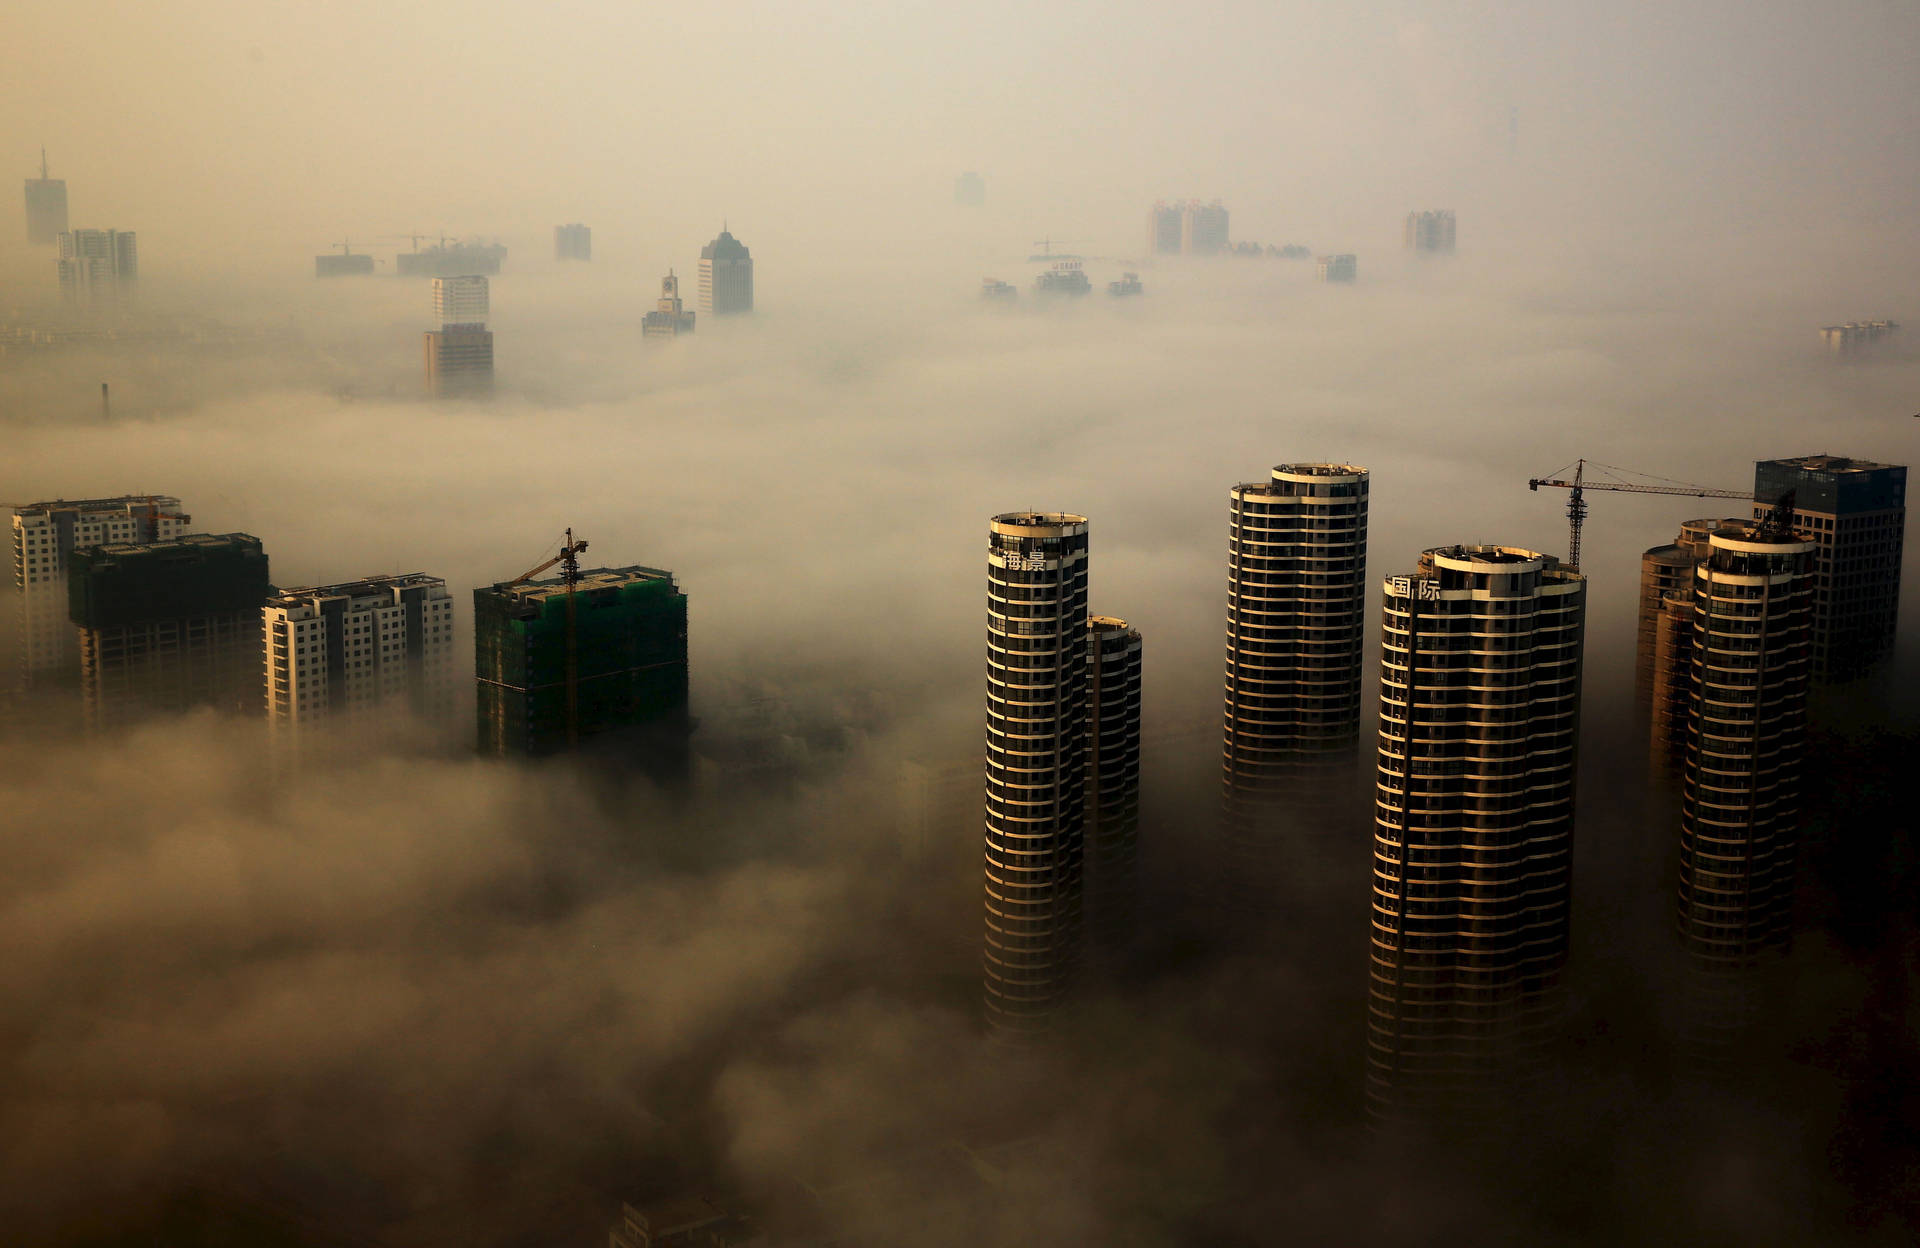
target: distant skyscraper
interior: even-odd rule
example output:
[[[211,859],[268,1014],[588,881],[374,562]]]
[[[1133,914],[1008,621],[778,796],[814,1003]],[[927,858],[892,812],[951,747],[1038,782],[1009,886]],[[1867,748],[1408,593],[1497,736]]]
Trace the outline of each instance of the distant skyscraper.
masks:
[[[591,228],[583,224],[575,223],[555,226],[555,254],[557,260],[568,260],[591,261]]]
[[[1410,211],[1405,224],[1405,245],[1407,249],[1426,254],[1453,254],[1455,250],[1456,226],[1454,211],[1450,210]]]
[[[1697,970],[1708,974],[1698,987],[1692,1041],[1711,1047],[1750,1020],[1750,980],[1739,974],[1790,941],[1805,748],[1815,545],[1760,523],[1739,528],[1724,526],[1710,536],[1710,554],[1695,567],[1692,587],[1689,708],[1681,834],[1677,927]]]
[[[699,311],[710,316],[750,313],[753,309],[753,265],[749,250],[724,228],[722,234],[702,249],[699,264]]]
[[[1226,851],[1221,864],[1236,888],[1257,897],[1269,891],[1289,854],[1285,839],[1318,830],[1336,831],[1352,787],[1359,735],[1370,476],[1367,469],[1347,463],[1278,464],[1267,481],[1242,484],[1231,489],[1225,687],[1224,780]]]
[[[976,207],[984,205],[986,194],[985,180],[976,172],[966,172],[956,180],[955,203],[964,206]]]
[[[1229,212],[1218,200],[1206,205],[1196,200],[1187,202],[1183,209],[1182,248],[1187,255],[1217,255],[1227,247],[1229,238]]]
[[[1182,245],[1184,212],[1182,204],[1161,202],[1154,205],[1149,212],[1148,239],[1148,255],[1180,255]]]
[[[30,245],[56,245],[60,235],[68,231],[68,202],[66,182],[49,178],[45,150],[43,146],[40,178],[25,180],[25,203],[28,241]]]
[[[1815,544],[1812,631],[1812,679],[1817,683],[1843,683],[1873,674],[1891,655],[1895,639],[1904,535],[1906,468],[1822,454],[1756,463],[1754,517],[1766,518],[1775,503],[1791,492],[1794,535]]]
[[[478,745],[482,754],[501,756],[544,756],[569,749],[569,714],[578,743],[633,741],[640,764],[659,763],[663,770],[685,770],[688,694],[687,600],[668,571],[634,566],[581,571],[571,604],[563,578],[500,584],[474,590],[475,658],[478,693]]]
[[[1318,279],[1323,282],[1340,283],[1351,283],[1357,280],[1357,256],[1350,253],[1321,255],[1317,262]]]
[[[1366,1092],[1369,1115],[1377,1122],[1409,1117],[1471,1118],[1489,1095],[1524,1088],[1536,1054],[1550,1039],[1568,945],[1576,763],[1586,579],[1548,555],[1502,546],[1450,546],[1427,551],[1414,573],[1385,579]]]
[[[353,253],[348,249],[338,253],[315,256],[315,277],[320,278],[373,275],[376,260],[371,254]]]
[[[166,496],[123,496],[108,499],[64,500],[34,503],[17,509],[13,518],[14,580],[20,591],[24,685],[77,681],[79,660],[75,630],[69,617],[68,566],[74,552],[92,546],[145,544],[172,539],[186,532],[193,523],[177,498]]]
[[[267,558],[258,539],[244,534],[190,534],[155,543],[102,545],[75,551],[70,560],[69,586],[70,616],[79,631],[83,696],[88,723],[96,729],[126,724],[151,713],[174,713],[205,705],[231,713],[259,715],[263,708],[264,674],[261,609],[270,591]]]
[[[679,291],[677,276],[671,271],[662,280],[661,294],[655,310],[644,315],[642,330],[643,336],[660,336],[669,337],[695,332],[696,313],[685,309]]]
[[[435,397],[482,397],[492,392],[494,380],[494,345],[492,332],[481,326],[450,324],[437,331],[427,331],[424,336],[424,357],[427,393]]]
[[[466,275],[432,278],[433,317],[444,326],[483,326],[489,315],[489,284],[486,276]]]
[[[1088,755],[1088,522],[1083,515],[1022,512],[995,516],[990,524],[988,555],[988,662],[985,776],[985,1007],[988,1024],[1000,1035],[1019,1036],[1042,1032],[1069,994],[1081,960],[1083,936],[1083,873]]]
[[[138,261],[136,235],[132,232],[84,229],[67,231],[58,236],[59,252],[57,271],[60,288],[67,301],[80,304],[108,303],[131,295],[137,283]]]
[[[297,746],[301,738],[329,722],[364,721],[372,715],[405,708],[430,722],[444,721],[453,707],[453,602],[442,579],[418,573],[375,577],[337,585],[279,590],[270,597],[262,610],[268,678],[266,703],[270,729],[276,742]]]
[[[1893,336],[1900,328],[1899,324],[1888,320],[1876,320],[1823,327],[1820,332],[1829,354],[1836,359],[1855,359],[1869,354],[1882,343]]]
[[[1124,620],[1104,615],[1089,617],[1088,678],[1090,720],[1088,737],[1087,820],[1084,834],[1085,904],[1088,930],[1096,945],[1110,951],[1131,941],[1137,927],[1138,899],[1137,859],[1140,806],[1140,771],[1142,636]]]

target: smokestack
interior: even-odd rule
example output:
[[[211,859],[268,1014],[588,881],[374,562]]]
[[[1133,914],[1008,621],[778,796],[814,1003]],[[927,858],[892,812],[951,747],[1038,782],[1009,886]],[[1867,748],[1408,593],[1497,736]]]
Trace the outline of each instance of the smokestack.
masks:
[[[111,414],[108,383],[103,381],[101,385],[102,416],[104,420],[111,420]]]

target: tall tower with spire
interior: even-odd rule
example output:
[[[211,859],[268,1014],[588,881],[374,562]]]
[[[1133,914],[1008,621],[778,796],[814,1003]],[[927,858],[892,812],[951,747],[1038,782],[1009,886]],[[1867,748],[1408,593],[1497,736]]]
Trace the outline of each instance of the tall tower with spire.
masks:
[[[51,246],[57,243],[60,235],[68,231],[68,205],[66,183],[49,177],[45,146],[41,150],[40,177],[25,180],[25,203],[28,241],[30,245]]]
[[[750,313],[753,309],[753,265],[749,249],[732,235],[724,222],[721,234],[701,250],[698,274],[698,310],[710,316]]]

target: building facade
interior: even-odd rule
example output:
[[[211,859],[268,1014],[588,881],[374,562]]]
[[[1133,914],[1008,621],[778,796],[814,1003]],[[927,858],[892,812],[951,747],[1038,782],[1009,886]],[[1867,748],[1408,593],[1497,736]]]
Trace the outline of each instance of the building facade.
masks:
[[[1636,704],[1645,715],[1656,702],[1655,653],[1660,620],[1668,596],[1679,592],[1691,600],[1693,566],[1708,554],[1710,534],[1723,524],[1744,525],[1745,520],[1704,518],[1684,521],[1674,541],[1642,552],[1636,630]]]
[[[1906,467],[1823,454],[1756,463],[1754,517],[1765,520],[1776,504],[1791,494],[1794,535],[1814,544],[1812,639],[1812,677],[1816,684],[1846,683],[1873,675],[1890,658],[1895,642],[1904,538]]]
[[[1184,230],[1182,203],[1157,203],[1149,210],[1147,251],[1149,255],[1177,255],[1181,253]]]
[[[454,697],[453,602],[443,579],[416,573],[374,577],[336,585],[277,590],[262,609],[266,661],[266,706],[270,731],[277,744],[297,745],[303,737],[343,721],[363,721],[374,714],[406,711],[435,724],[451,715]]]
[[[722,234],[702,249],[699,264],[698,310],[710,316],[751,313],[754,305],[753,264],[749,249],[723,228]]]
[[[1815,544],[1755,523],[1723,527],[1710,536],[1710,553],[1693,571],[1688,701],[1676,919],[1680,935],[1698,978],[1691,1040],[1714,1048],[1749,1022],[1752,982],[1745,973],[1790,943],[1810,675]]]
[[[491,331],[479,325],[445,325],[439,331],[427,331],[424,336],[425,383],[428,394],[434,397],[484,397],[492,392],[494,383],[494,337]]]
[[[259,539],[243,534],[191,534],[147,544],[110,544],[77,550],[70,559],[69,594],[71,619],[78,628],[84,708],[89,726],[98,730],[124,725],[156,713],[177,713],[205,705],[231,714],[259,715],[264,703],[261,609],[270,591],[267,559]]]
[[[76,550],[105,545],[136,545],[167,541],[188,532],[192,523],[177,498],[158,495],[40,502],[17,508],[12,520],[14,579],[19,595],[22,654],[21,684],[28,686],[77,682],[80,660],[77,638],[68,610],[68,565]]]
[[[671,271],[662,279],[661,294],[655,310],[644,315],[642,330],[643,337],[673,337],[694,332],[696,313],[685,309],[679,291],[677,276]]]
[[[1117,950],[1130,942],[1136,930],[1139,901],[1138,859],[1143,641],[1140,632],[1122,618],[1094,615],[1088,619],[1089,711],[1086,826],[1084,830],[1085,910],[1090,943],[1099,950]]]
[[[1015,1039],[1043,1031],[1069,994],[1082,958],[1085,829],[1088,775],[1088,522],[1083,515],[1018,511],[994,517],[989,528],[986,738],[984,997],[987,1022],[996,1034]]]
[[[1363,466],[1335,463],[1278,464],[1266,481],[1245,483],[1230,490],[1223,766],[1225,852],[1221,863],[1236,886],[1264,896],[1289,856],[1285,838],[1315,830],[1337,830],[1356,769],[1360,717],[1370,474]]]
[[[1585,577],[1549,556],[1514,547],[1462,545],[1428,550],[1412,574],[1385,578],[1366,1086],[1367,1111],[1376,1124],[1409,1118],[1470,1119],[1497,1096],[1523,1087],[1558,1018],[1560,976],[1568,950],[1575,779],[1586,588]]]
[[[28,244],[35,246],[56,245],[61,234],[68,231],[68,198],[65,180],[51,179],[48,173],[45,149],[43,147],[40,177],[25,180],[25,207]]]
[[[1337,283],[1351,283],[1357,281],[1357,256],[1350,253],[1321,255],[1317,261],[1317,273],[1319,281]]]
[[[573,223],[555,226],[555,255],[557,260],[591,261],[591,228],[584,224]]]
[[[1220,201],[1204,204],[1195,199],[1184,205],[1182,219],[1182,250],[1189,255],[1202,256],[1219,254],[1227,248],[1229,237],[1229,212]]]
[[[478,697],[478,748],[482,754],[504,757],[541,757],[596,743],[635,746],[635,762],[658,765],[662,773],[685,773],[688,694],[687,599],[667,570],[633,566],[582,571],[570,597],[563,578],[500,584],[474,591],[475,660]]]
[[[81,305],[107,304],[130,297],[136,288],[138,273],[137,239],[135,233],[111,230],[83,229],[66,231],[58,236],[57,276],[62,296],[70,302]]]
[[[1425,254],[1453,254],[1455,250],[1456,232],[1455,213],[1450,210],[1410,211],[1405,223],[1404,238],[1406,249]]]
[[[480,274],[432,278],[432,316],[445,327],[462,326],[482,327],[490,315],[489,280]]]

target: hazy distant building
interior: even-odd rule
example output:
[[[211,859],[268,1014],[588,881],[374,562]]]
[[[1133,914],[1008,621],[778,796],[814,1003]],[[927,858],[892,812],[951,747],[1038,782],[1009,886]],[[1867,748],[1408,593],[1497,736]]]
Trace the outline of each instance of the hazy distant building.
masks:
[[[498,274],[508,250],[503,245],[472,241],[442,241],[427,248],[397,254],[395,261],[395,272],[402,276],[449,276]]]
[[[1227,247],[1229,236],[1229,212],[1218,200],[1206,204],[1193,200],[1184,205],[1182,219],[1182,249],[1186,254],[1196,256],[1217,255]]]
[[[12,521],[15,584],[20,592],[23,684],[60,683],[78,679],[78,641],[69,616],[68,567],[74,552],[93,546],[145,544],[172,539],[188,531],[192,523],[177,498],[156,495],[40,502],[17,508]]]
[[[1220,863],[1236,891],[1255,897],[1268,895],[1287,861],[1299,862],[1287,841],[1317,831],[1340,832],[1356,777],[1361,701],[1370,473],[1360,466],[1332,462],[1276,465],[1268,480],[1241,484],[1230,490],[1223,768],[1225,850]]]
[[[1144,288],[1138,274],[1133,272],[1126,272],[1121,279],[1108,282],[1108,295],[1118,297],[1126,297],[1142,295]]]
[[[264,675],[261,610],[270,592],[267,558],[258,539],[244,534],[189,534],[158,542],[110,544],[74,551],[69,564],[69,614],[79,633],[83,700],[89,726],[101,728],[125,724],[154,713],[176,713],[204,705],[236,714],[258,715],[263,707]]]
[[[266,710],[275,743],[297,745],[302,737],[328,724],[365,719],[380,712],[405,711],[435,725],[450,717],[454,703],[453,601],[442,578],[417,573],[374,577],[335,585],[274,591],[262,610],[267,669]]]
[[[1831,356],[1837,359],[1853,359],[1867,354],[1898,331],[1900,327],[1897,323],[1887,320],[1876,320],[1823,327],[1820,331],[1823,342]]]
[[[58,236],[59,257],[56,263],[60,291],[69,302],[84,305],[109,303],[130,296],[136,286],[138,275],[137,241],[135,233],[111,230],[81,229],[64,232]]]
[[[677,276],[671,271],[662,279],[661,294],[655,310],[644,315],[642,330],[643,336],[670,337],[694,332],[696,313],[685,309],[679,291]]]
[[[43,146],[40,177],[25,180],[25,207],[28,244],[37,246],[56,245],[60,235],[68,231],[68,200],[65,180],[50,179]]]
[[[319,278],[370,275],[374,272],[375,259],[372,255],[345,250],[340,254],[323,254],[315,257],[315,276]]]
[[[1350,253],[1323,255],[1319,257],[1317,263],[1318,279],[1323,282],[1338,283],[1351,283],[1357,280],[1357,256]]]
[[[1089,617],[1088,674],[1089,713],[1086,824],[1084,832],[1085,909],[1088,932],[1097,947],[1115,950],[1131,940],[1136,929],[1138,908],[1138,838],[1140,815],[1141,705],[1143,641],[1139,631],[1117,617]]]
[[[1760,524],[1721,527],[1709,537],[1710,553],[1693,568],[1689,700],[1679,861],[1678,930],[1697,971],[1688,1038],[1694,1047],[1714,1048],[1751,1020],[1753,983],[1743,973],[1790,943],[1806,734],[1815,544]]]
[[[574,223],[555,226],[555,256],[557,260],[591,261],[591,229],[587,225]]]
[[[564,578],[498,584],[474,590],[475,665],[478,691],[478,747],[483,755],[543,756],[596,742],[632,741],[638,764],[658,763],[667,771],[685,771],[688,697],[687,599],[669,571],[634,566],[581,571],[570,603]]]
[[[494,335],[482,325],[449,324],[436,331],[427,331],[424,336],[425,383],[428,394],[434,397],[482,397],[492,392],[494,383]]]
[[[1366,1081],[1367,1112],[1376,1122],[1431,1117],[1467,1122],[1492,1109],[1491,1098],[1523,1096],[1541,1051],[1553,1038],[1560,976],[1568,952],[1576,763],[1586,581],[1553,557],[1507,546],[1441,547],[1424,553],[1414,573],[1385,578]]]
[[[1011,283],[990,277],[982,279],[982,298],[995,301],[1016,301],[1018,296],[1018,289]]]
[[[1182,249],[1184,211],[1182,204],[1159,202],[1149,210],[1148,237],[1148,255],[1178,255]]]
[[[1406,249],[1425,254],[1453,254],[1455,250],[1456,228],[1455,215],[1452,210],[1411,211],[1406,219],[1404,235]]]
[[[1069,994],[1083,955],[1083,876],[1088,776],[1089,689],[1088,526],[1085,516],[1019,511],[995,516],[989,525],[986,740],[984,997],[987,1023],[998,1034],[1014,1038],[1044,1031]]]
[[[1815,544],[1812,625],[1812,679],[1817,683],[1842,683],[1871,675],[1891,656],[1896,634],[1904,535],[1906,467],[1821,454],[1756,463],[1754,514],[1763,520],[1783,497],[1791,492],[1794,535]]]
[[[1035,282],[1036,293],[1043,295],[1083,296],[1091,293],[1091,283],[1078,259],[1063,259],[1054,261],[1049,269],[1040,273]]]
[[[723,228],[722,234],[702,249],[699,264],[699,311],[710,316],[750,313],[753,309],[753,266],[749,249]]]
[[[955,192],[955,203],[963,206],[976,207],[983,206],[986,198],[986,189],[984,179],[976,172],[963,173],[956,181]]]
[[[489,282],[484,275],[435,277],[432,282],[432,316],[444,326],[463,325],[482,326],[489,316]]]

